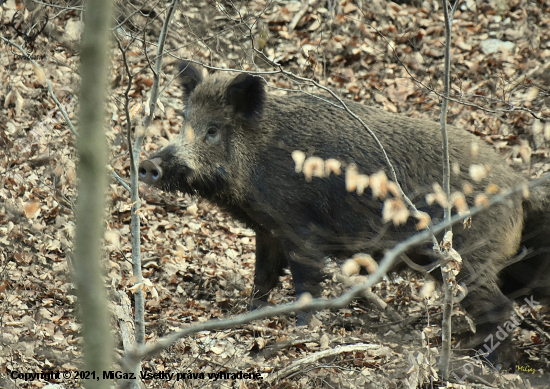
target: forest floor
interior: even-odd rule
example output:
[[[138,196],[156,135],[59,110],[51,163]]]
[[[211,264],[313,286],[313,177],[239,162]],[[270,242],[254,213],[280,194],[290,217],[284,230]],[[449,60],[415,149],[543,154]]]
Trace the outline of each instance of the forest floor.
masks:
[[[230,387],[247,388],[416,388],[447,387],[550,388],[550,310],[543,306],[533,309],[512,335],[519,355],[514,371],[497,371],[471,360],[459,341],[469,331],[471,319],[457,306],[451,384],[443,383],[437,373],[441,331],[442,293],[438,288],[424,300],[418,294],[427,281],[424,275],[408,270],[387,277],[371,289],[405,320],[397,322],[365,301],[358,301],[343,310],[317,312],[310,327],[296,327],[294,317],[273,317],[221,331],[201,332],[183,340],[142,364],[146,371],[182,373],[181,379],[148,379],[142,382],[150,388]],[[437,1],[409,1],[416,6],[380,0],[368,2],[311,0],[307,2],[258,0],[241,4],[196,0],[183,4],[177,12],[167,40],[167,53],[163,62],[162,104],[148,130],[141,157],[145,158],[177,135],[181,126],[182,91],[173,80],[180,59],[185,58],[218,68],[274,71],[252,46],[296,76],[313,78],[344,97],[413,117],[439,119],[439,100],[434,91],[441,91],[444,48],[443,14]],[[13,45],[1,40],[0,143],[0,388],[74,388],[83,386],[81,338],[71,264],[77,182],[76,139],[46,87],[44,78]],[[460,102],[451,103],[448,122],[478,136],[498,149],[503,161],[535,179],[550,170],[550,3],[545,0],[468,0],[458,7],[452,28],[451,96]],[[246,312],[253,285],[255,238],[253,231],[229,218],[224,212],[203,199],[142,187],[142,263],[147,294],[145,319],[148,342],[153,342],[183,326]],[[79,49],[78,42],[82,27],[80,2],[55,2],[56,7],[35,4],[27,9],[22,1],[7,0],[0,8],[3,37],[23,46],[35,58],[70,120],[78,130]],[[150,18],[132,12],[132,4],[118,1],[120,28],[136,39],[121,39],[134,78],[129,95],[132,126],[140,124],[153,80],[147,59],[153,59],[166,5],[143,1]],[[128,191],[111,178],[106,211],[104,249],[105,284],[111,292],[122,291],[132,300],[130,201]],[[110,166],[128,183],[129,163],[123,95],[129,83],[120,51],[113,43],[107,130]],[[287,272],[268,300],[279,305],[294,300],[291,275]],[[264,74],[273,94],[299,87],[281,73]],[[24,380],[17,373],[70,372],[66,378]],[[261,373],[256,379],[209,379],[207,374],[248,372]],[[329,278],[324,287],[324,297],[337,297],[346,288]],[[123,355],[117,318],[113,307],[113,332],[117,334],[117,355]],[[336,274],[339,265],[333,262],[327,268]]]

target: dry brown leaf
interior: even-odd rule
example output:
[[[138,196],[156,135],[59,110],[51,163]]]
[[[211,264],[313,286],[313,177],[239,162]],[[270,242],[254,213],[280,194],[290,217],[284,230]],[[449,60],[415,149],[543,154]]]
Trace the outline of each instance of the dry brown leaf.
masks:
[[[440,248],[445,251],[449,251],[452,247],[453,238],[453,234],[452,231],[447,231],[444,235],[444,236],[441,242],[440,243]]]
[[[433,187],[434,193],[430,193],[426,195],[426,202],[430,205],[436,202],[443,208],[447,207],[447,197],[442,188],[439,184],[435,183],[437,184],[433,184]]]
[[[369,177],[366,175],[360,174],[356,176],[357,181],[356,182],[356,187],[357,193],[358,195],[362,195],[369,185]]]
[[[341,268],[342,274],[349,277],[350,276],[359,274],[360,270],[360,266],[353,258],[349,258],[351,259],[347,259],[342,265]]]
[[[550,121],[549,121],[545,123],[543,133],[544,131],[544,136],[547,141],[550,141]]]
[[[308,31],[314,31],[318,29],[321,25],[321,21],[317,19],[308,27]]]
[[[357,6],[350,2],[348,2],[344,7],[343,11],[345,13],[343,14],[348,14],[357,10]]]
[[[135,104],[129,111],[130,115],[130,118],[132,121],[141,110],[143,107],[143,105],[138,103],[139,104]]]
[[[524,101],[527,102],[532,102],[538,96],[539,90],[536,86],[533,86],[528,89],[524,95]]]
[[[487,177],[488,172],[485,166],[481,164],[474,164],[469,166],[469,173],[471,177],[474,181],[478,182],[482,180]]]
[[[388,181],[387,184],[387,188],[390,193],[395,197],[397,198],[401,198],[402,194],[398,186],[395,182],[391,181]]]
[[[6,95],[4,103],[4,108],[8,108],[10,105],[14,105],[14,110],[15,114],[17,117],[21,116],[22,109],[24,105],[24,100],[16,88],[12,88],[10,92]]]
[[[32,202],[27,202],[23,204],[23,212],[25,216],[29,219],[31,219],[36,216],[38,216],[37,212],[39,211],[40,207],[40,203],[39,203],[35,201],[30,201]]]
[[[341,173],[341,162],[335,159],[327,159],[325,162],[325,177],[329,177],[332,171],[335,175],[340,175]]]
[[[474,204],[477,206],[483,206],[487,207],[489,204],[487,196],[483,194],[479,194],[475,197]]]
[[[383,101],[383,105],[387,111],[394,113],[398,113],[399,111],[396,105],[393,103],[389,101],[385,101],[384,103]]]
[[[306,154],[302,151],[298,150],[294,150],[292,153],[292,157],[295,163],[295,172],[298,173],[302,172],[303,167],[305,159],[306,159]]]
[[[388,199],[384,201],[382,213],[383,222],[387,222],[391,220],[394,225],[398,225],[405,224],[408,219],[409,215],[409,211],[404,203],[401,199]]]
[[[429,225],[431,221],[431,218],[428,213],[421,211],[416,211],[413,215],[414,217],[418,219],[418,223],[416,225],[417,230],[421,230],[426,229]]]
[[[384,171],[380,171],[374,174],[369,177],[369,186],[371,187],[372,193],[373,198],[383,199],[386,195],[388,191],[388,184],[387,186],[388,181],[387,177]]]
[[[435,290],[436,285],[434,281],[429,280],[424,284],[419,292],[419,297],[422,299],[428,298]]]
[[[528,186],[525,183],[522,188],[522,195],[524,199],[529,199],[530,195],[530,191]]]
[[[303,171],[305,178],[307,182],[311,182],[313,177],[324,177],[324,160],[319,157],[311,156],[306,159],[303,165]]]
[[[472,141],[470,149],[472,157],[477,157],[479,154],[479,143],[477,142],[473,142]]]
[[[530,163],[532,151],[530,147],[526,144],[522,144],[519,148],[519,153],[524,163],[528,164]]]
[[[535,119],[533,122],[532,128],[531,131],[532,134],[539,135],[543,133],[544,129],[543,130],[543,125],[539,119]]]
[[[352,258],[353,260],[361,266],[365,268],[369,274],[371,274],[375,273],[378,268],[378,263],[373,259],[371,255],[363,253],[356,253]]]
[[[83,21],[79,20],[68,20],[66,23],[64,31],[65,35],[65,38],[70,41],[77,41],[79,40],[83,30],[84,26]]]
[[[348,192],[352,192],[356,190],[357,186],[358,174],[356,165],[352,163],[346,169],[345,181],[346,183],[346,189]]]
[[[466,201],[464,194],[460,192],[454,192],[451,196],[451,203],[457,210],[459,215],[463,215],[468,213],[469,212],[469,208]]]
[[[453,174],[458,176],[460,173],[460,164],[457,162],[453,162],[451,168],[451,170]]]
[[[37,77],[37,81],[43,86],[47,85],[46,84],[46,76],[42,68],[43,67],[32,65]]]
[[[498,186],[498,185],[491,183],[493,184],[490,184],[486,187],[485,192],[487,194],[494,194],[498,193],[500,189]]]

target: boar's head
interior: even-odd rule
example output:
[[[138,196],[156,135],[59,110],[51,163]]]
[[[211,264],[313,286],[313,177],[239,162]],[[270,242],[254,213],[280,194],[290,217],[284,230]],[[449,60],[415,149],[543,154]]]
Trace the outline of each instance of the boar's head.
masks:
[[[140,164],[139,173],[140,180],[168,191],[179,191],[187,193],[195,193],[209,199],[224,203],[238,201],[239,194],[243,194],[247,173],[254,160],[251,150],[257,136],[255,130],[261,117],[265,100],[265,92],[262,79],[248,74],[241,74],[235,77],[222,72],[204,79],[199,71],[189,63],[183,63],[181,75],[185,106],[184,123],[179,136],[151,157]]]

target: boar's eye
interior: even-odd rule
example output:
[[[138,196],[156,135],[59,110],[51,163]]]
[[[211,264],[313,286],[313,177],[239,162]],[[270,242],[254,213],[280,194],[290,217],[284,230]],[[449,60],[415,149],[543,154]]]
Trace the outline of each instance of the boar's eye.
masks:
[[[206,136],[206,140],[207,140],[211,143],[215,144],[219,143],[219,142],[221,138],[219,128],[214,126],[208,128]]]

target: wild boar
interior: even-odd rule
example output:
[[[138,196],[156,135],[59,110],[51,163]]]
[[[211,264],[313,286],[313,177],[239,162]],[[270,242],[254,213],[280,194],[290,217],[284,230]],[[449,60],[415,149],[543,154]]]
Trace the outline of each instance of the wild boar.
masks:
[[[383,202],[373,197],[368,188],[363,195],[347,191],[344,174],[332,174],[328,177],[312,177],[309,182],[296,169],[291,153],[299,149],[309,156],[340,160],[345,167],[355,163],[358,173],[371,174],[388,169],[383,152],[363,126],[332,99],[303,93],[282,96],[266,93],[264,80],[260,77],[242,73],[236,76],[223,72],[205,77],[192,64],[186,64],[181,76],[185,102],[184,123],[180,135],[140,165],[140,180],[166,190],[197,194],[220,206],[235,218],[249,225],[256,233],[255,301],[261,304],[275,285],[284,267],[289,265],[297,295],[306,292],[318,296],[324,258],[328,256],[341,257],[364,251],[378,258],[388,249],[416,232],[412,217],[403,226],[381,221]],[[498,287],[498,273],[519,251],[526,214],[524,207],[540,213],[543,205],[531,203],[517,195],[474,216],[470,228],[454,227],[454,247],[462,254],[464,265],[458,280],[468,285],[468,294],[461,303],[475,318],[480,333],[492,332],[511,313],[511,303]],[[435,223],[442,218],[441,205],[427,203],[425,195],[432,191],[432,184],[442,182],[441,154],[442,150],[439,125],[432,121],[409,118],[349,101],[345,102],[374,132],[387,152],[403,189],[419,210],[427,212]],[[469,132],[449,125],[450,161],[457,166],[451,177],[452,191],[461,191],[466,183],[472,186],[473,194],[466,196],[471,205],[474,194],[483,193],[489,184],[496,184],[500,190],[515,187],[526,182],[526,178],[507,165],[492,148]],[[423,247],[416,247],[409,252],[410,258],[418,262],[433,262],[431,243],[427,242]],[[472,165],[484,167],[487,176],[473,180],[468,171]],[[531,243],[540,244],[540,235]]]

